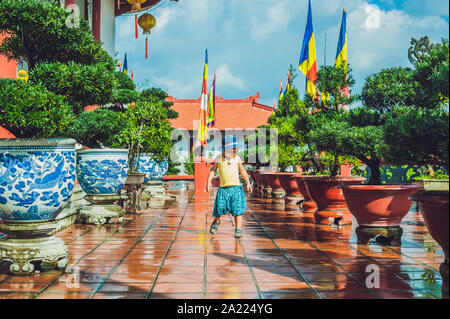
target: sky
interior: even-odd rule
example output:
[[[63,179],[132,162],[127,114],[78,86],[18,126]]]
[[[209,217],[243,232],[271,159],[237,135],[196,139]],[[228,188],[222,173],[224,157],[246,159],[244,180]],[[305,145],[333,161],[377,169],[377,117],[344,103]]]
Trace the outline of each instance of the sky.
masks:
[[[155,16],[157,22],[149,37],[149,58],[145,60],[145,37],[140,29],[139,40],[134,37],[134,15],[124,15],[116,19],[116,44],[117,58],[122,61],[126,52],[129,72],[133,71],[137,88],[160,87],[171,96],[182,99],[196,99],[201,93],[205,48],[209,54],[209,84],[217,73],[217,95],[229,99],[241,99],[260,92],[261,98],[259,102],[271,106],[278,95],[281,79],[285,85],[288,69],[291,64],[296,68],[298,75],[293,84],[304,94],[305,76],[297,69],[306,24],[308,0],[182,0],[178,3],[166,1],[149,12]],[[442,38],[449,39],[449,4],[447,0],[426,1],[422,0],[311,0],[313,25],[315,35],[318,66],[334,64],[343,8],[347,10],[348,58],[356,83],[351,91],[356,94],[360,93],[366,77],[384,68],[400,66],[411,67],[407,54],[411,39],[428,35],[432,42],[440,42]]]

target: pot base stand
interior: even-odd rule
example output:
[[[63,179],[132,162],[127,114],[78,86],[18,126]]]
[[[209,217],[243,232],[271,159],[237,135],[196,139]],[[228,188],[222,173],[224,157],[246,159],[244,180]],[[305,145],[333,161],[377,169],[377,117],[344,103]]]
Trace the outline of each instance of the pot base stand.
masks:
[[[115,203],[117,201],[123,198],[119,195],[114,194],[110,195],[91,195],[89,194],[84,198],[93,205],[86,206],[81,209],[79,215],[80,222],[84,224],[92,224],[96,225],[111,224],[118,224],[123,222],[124,218],[124,213],[123,208]]]
[[[339,226],[352,224],[352,216],[349,210],[335,209],[323,209],[321,210],[317,210],[314,214],[314,220],[316,224],[329,225],[334,225]]]
[[[401,238],[403,233],[403,229],[399,226],[358,226],[355,231],[357,236],[357,244],[361,244],[366,245],[369,243],[370,239],[375,238],[376,242],[382,245],[387,246],[401,246]]]
[[[7,266],[7,270],[15,275],[29,275],[36,270],[42,271],[46,271],[54,269],[62,269],[66,267],[68,262],[68,249],[62,239],[47,234],[56,228],[56,224],[52,221],[44,222],[13,222],[5,221],[0,227],[1,231],[8,235],[7,239],[0,239],[0,263],[2,267]]]

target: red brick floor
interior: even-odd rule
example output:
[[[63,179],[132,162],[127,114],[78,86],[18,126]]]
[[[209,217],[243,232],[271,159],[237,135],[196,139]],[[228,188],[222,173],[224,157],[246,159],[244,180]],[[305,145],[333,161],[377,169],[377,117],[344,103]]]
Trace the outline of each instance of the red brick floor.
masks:
[[[171,298],[187,299],[196,298],[252,299],[355,298],[441,298],[439,266],[444,259],[440,248],[427,232],[420,213],[410,212],[405,218],[402,226],[404,230],[402,247],[383,247],[374,243],[367,246],[357,245],[354,229],[357,225],[336,227],[314,225],[312,214],[285,211],[282,203],[266,199],[248,198],[248,211],[244,214],[244,237],[239,240],[234,238],[233,220],[229,215],[223,218],[218,233],[214,235],[209,234],[209,227],[212,221],[213,195],[205,200],[194,200],[192,192],[180,192],[178,201],[166,202],[164,207],[146,209],[141,215],[128,215],[122,225],[96,227],[76,224],[56,234],[69,246],[70,261],[68,270],[73,269],[74,274],[53,271],[22,277],[0,274],[0,298],[75,298],[148,298],[152,299]],[[366,288],[365,282],[369,274],[366,270],[367,265],[377,265],[380,276],[379,288]],[[70,281],[78,277],[78,285]]]

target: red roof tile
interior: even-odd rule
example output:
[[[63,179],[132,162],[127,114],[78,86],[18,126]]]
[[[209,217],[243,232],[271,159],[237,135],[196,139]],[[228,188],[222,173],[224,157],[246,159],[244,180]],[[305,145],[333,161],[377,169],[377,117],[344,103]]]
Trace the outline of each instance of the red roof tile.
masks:
[[[216,108],[215,125],[218,130],[234,129],[255,129],[259,126],[267,124],[268,119],[272,113],[272,107],[261,104],[257,102],[260,97],[259,92],[256,96],[252,96],[242,99],[225,99],[221,97],[216,97]],[[179,99],[169,96],[166,100],[174,103],[172,109],[179,113],[179,118],[171,120],[172,127],[182,129],[193,130],[197,130],[200,110],[200,98],[191,100],[183,99]]]

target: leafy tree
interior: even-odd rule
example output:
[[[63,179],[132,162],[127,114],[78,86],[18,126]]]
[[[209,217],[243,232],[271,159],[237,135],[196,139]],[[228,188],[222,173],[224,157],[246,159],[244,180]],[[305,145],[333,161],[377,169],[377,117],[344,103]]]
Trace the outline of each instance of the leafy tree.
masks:
[[[364,86],[362,90],[361,99],[364,105],[369,108],[376,110],[382,113],[390,112],[394,107],[399,105],[410,106],[415,103],[415,90],[416,84],[413,79],[413,70],[402,67],[383,69],[379,72],[371,75],[367,77]]]
[[[80,143],[91,148],[110,147],[116,143],[116,136],[125,128],[124,113],[104,108],[99,108],[91,112],[84,112],[78,116],[77,120],[70,128],[68,132],[69,136],[73,137]]]
[[[47,90],[42,85],[32,85],[20,80],[4,79],[0,79],[0,125],[19,138],[45,138],[67,136],[67,131],[75,119],[71,108],[62,96],[53,93]]]
[[[441,108],[434,109],[416,108],[404,108],[396,108],[393,113],[388,117],[384,134],[384,138],[390,148],[390,152],[386,155],[386,159],[390,162],[397,165],[408,163],[413,163],[419,165],[434,165],[443,166],[448,172],[449,154],[449,115],[448,110]]]
[[[92,65],[90,64],[102,63],[112,71],[115,67],[114,61],[101,47],[101,43],[94,38],[87,21],[78,18],[79,26],[71,27],[65,23],[70,22],[73,16],[71,11],[61,7],[56,1],[24,0],[5,0],[0,2],[0,31],[10,36],[3,40],[0,46],[0,52],[10,60],[28,63],[31,70],[40,62],[57,62],[66,63],[71,61],[78,63]]]
[[[75,113],[80,114],[86,105],[100,105],[110,103],[113,98],[113,92],[116,85],[116,80],[112,71],[107,69],[103,63],[88,65],[71,62],[65,63],[54,62],[50,63],[38,63],[30,72],[30,82],[41,84],[51,91],[66,97],[68,102],[73,106]]]
[[[163,107],[167,109],[168,111],[168,118],[170,119],[174,119],[178,117],[178,113],[175,111],[171,109],[172,104],[174,103],[166,101],[168,95],[166,92],[159,88],[150,88],[142,91],[141,90],[140,96],[140,100],[147,101],[151,101],[155,99],[159,100]]]

